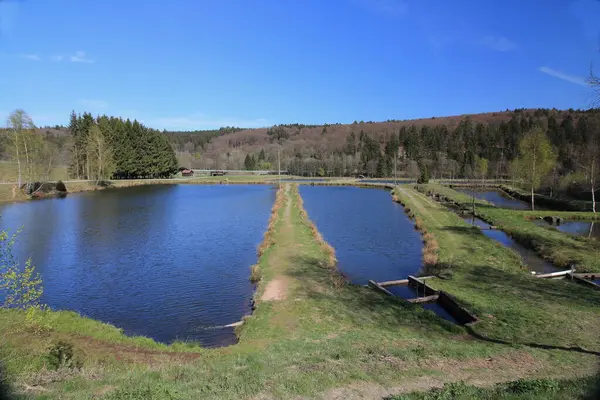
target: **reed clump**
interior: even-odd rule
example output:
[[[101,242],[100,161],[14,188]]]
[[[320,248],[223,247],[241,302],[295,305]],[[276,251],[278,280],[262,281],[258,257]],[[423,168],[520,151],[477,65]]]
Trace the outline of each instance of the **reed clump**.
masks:
[[[262,276],[259,265],[257,264],[256,264],[251,267],[251,271],[250,280],[252,283],[257,283],[261,280]]]

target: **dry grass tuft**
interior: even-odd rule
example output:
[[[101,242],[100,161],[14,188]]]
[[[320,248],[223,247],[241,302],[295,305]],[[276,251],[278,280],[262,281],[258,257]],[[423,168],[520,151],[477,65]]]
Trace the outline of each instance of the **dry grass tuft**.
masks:
[[[257,264],[256,264],[251,267],[251,271],[250,280],[252,283],[256,283],[259,282],[262,276],[259,265]]]

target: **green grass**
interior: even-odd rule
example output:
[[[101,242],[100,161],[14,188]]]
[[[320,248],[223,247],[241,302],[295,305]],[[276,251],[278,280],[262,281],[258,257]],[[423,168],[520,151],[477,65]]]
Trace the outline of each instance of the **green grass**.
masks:
[[[542,257],[560,267],[568,268],[574,266],[579,272],[600,272],[600,242],[592,238],[579,237],[561,232],[549,226],[540,226],[533,223],[531,219],[546,216],[559,216],[565,219],[584,220],[596,219],[600,216],[590,212],[527,211],[509,210],[495,207],[482,200],[476,199],[476,212],[478,216],[503,230],[520,243],[534,250]],[[428,193],[437,193],[457,203],[464,208],[471,210],[472,198],[468,195],[440,185],[418,185],[420,191]]]
[[[273,235],[274,243],[258,260],[262,278],[257,287],[255,312],[238,331],[239,344],[221,349],[203,349],[193,344],[162,345],[143,338],[127,338],[116,328],[69,313],[48,313],[43,318],[53,326],[49,331],[35,332],[28,328],[20,311],[5,310],[0,313],[1,358],[16,389],[32,388],[28,392],[41,398],[81,399],[90,398],[125,399],[202,398],[229,399],[252,398],[310,398],[358,392],[363,397],[372,397],[382,387],[394,388],[390,394],[401,392],[404,386],[416,380],[426,383],[423,388],[466,379],[492,383],[530,377],[592,375],[595,371],[600,344],[596,329],[599,324],[600,295],[592,291],[576,291],[562,282],[533,280],[519,269],[519,259],[508,250],[499,247],[456,217],[413,191],[399,194],[435,235],[440,246],[440,259],[453,264],[451,280],[434,279],[432,285],[448,290],[484,320],[471,331],[451,324],[419,306],[389,298],[367,288],[353,285],[334,287],[331,271],[326,266],[328,256],[298,209],[297,189],[293,186],[286,194],[289,206],[281,207]],[[80,370],[55,372],[47,369],[48,349],[59,340],[69,341],[84,364]],[[261,297],[270,283],[279,280],[287,282],[285,299],[262,302]]]
[[[534,380],[521,380],[499,384],[489,388],[482,388],[466,384],[462,382],[447,384],[442,388],[424,392],[418,392],[390,397],[389,400],[468,400],[473,399],[490,400],[494,399],[519,400],[533,400],[594,399],[600,397],[600,389],[597,378],[581,378],[583,379],[563,380],[546,379]]]

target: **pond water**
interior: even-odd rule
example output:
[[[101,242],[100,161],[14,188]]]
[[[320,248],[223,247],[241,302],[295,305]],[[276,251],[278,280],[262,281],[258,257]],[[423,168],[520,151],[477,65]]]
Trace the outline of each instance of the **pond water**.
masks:
[[[359,180],[359,182],[364,183],[375,183],[388,184],[392,184],[392,185],[396,183],[399,184],[404,184],[414,182],[416,181],[407,179],[403,178],[405,179],[399,179],[395,181],[393,179],[391,180],[381,180],[363,179]]]
[[[589,238],[600,239],[600,223],[596,221],[597,222],[587,221],[566,221],[554,227],[560,231],[578,236],[589,237]],[[545,225],[547,223],[543,221]]]
[[[281,182],[286,183],[302,183],[319,182],[323,182],[327,180],[323,178],[313,178],[299,179],[295,179],[291,178],[293,179],[281,179]]]
[[[495,229],[489,229],[490,225],[484,221],[478,218],[464,217],[465,222],[482,228],[482,233],[486,236],[497,241],[506,247],[511,248],[517,252],[522,258],[529,270],[538,273],[549,273],[559,271],[560,269],[540,257],[533,251],[519,244],[503,231]]]
[[[498,207],[521,210],[526,210],[530,209],[530,205],[527,203],[516,199],[511,197],[502,191],[498,190],[475,190],[475,198],[482,200],[485,200],[494,205]],[[472,196],[474,191],[464,188],[455,188],[456,191],[463,193],[467,195]]]
[[[249,281],[250,266],[257,261],[256,249],[265,231],[275,195],[273,187],[260,185],[158,185],[119,189],[72,195],[64,199],[52,199],[0,206],[1,227],[24,228],[13,251],[22,260],[30,256],[44,279],[44,293],[42,301],[54,309],[76,311],[86,316],[113,324],[129,335],[142,335],[167,343],[177,340],[199,341],[203,346],[212,347],[234,343],[236,339],[232,329],[215,329],[211,327],[231,324],[250,312],[254,286]]]
[[[422,266],[422,240],[419,232],[415,231],[413,222],[408,218],[400,204],[391,201],[389,194],[386,190],[349,187],[300,186],[299,190],[309,217],[314,222],[326,241],[334,247],[338,261],[338,267],[352,283],[364,285],[371,279],[377,282],[404,279],[409,275],[418,276]],[[414,298],[419,296],[415,289],[408,286],[385,287],[395,295],[405,298]],[[424,305],[443,318],[454,322],[454,319],[436,303]]]
[[[418,273],[422,264],[422,241],[419,233],[414,229],[414,225],[406,215],[401,205],[391,201],[389,194],[386,190],[345,187],[300,186],[299,190],[308,214],[324,237],[335,248],[340,270],[355,284],[367,284],[368,280],[383,281],[402,279]]]

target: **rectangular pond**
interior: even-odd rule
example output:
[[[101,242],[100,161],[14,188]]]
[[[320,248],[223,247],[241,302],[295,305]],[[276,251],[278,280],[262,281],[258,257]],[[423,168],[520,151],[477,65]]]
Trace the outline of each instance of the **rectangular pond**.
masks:
[[[2,228],[24,228],[13,251],[23,263],[30,256],[44,280],[44,293],[42,301],[57,310],[72,310],[89,317],[113,324],[129,335],[142,335],[167,343],[177,340],[198,341],[204,346],[211,347],[234,343],[236,339],[232,329],[213,329],[237,321],[250,312],[254,287],[249,281],[250,266],[257,261],[256,249],[266,229],[275,194],[273,186],[259,185],[158,185],[118,189],[72,195],[64,199],[52,199],[0,206]]]
[[[414,224],[405,213],[401,205],[391,200],[390,195],[386,190],[361,188],[346,186],[300,186],[299,190],[309,217],[314,222],[326,241],[334,247],[338,261],[338,268],[353,284],[365,285],[370,280],[377,282],[405,279],[409,275],[419,275],[422,268],[422,241],[420,233],[414,229]],[[409,285],[385,287],[393,294],[406,299],[419,297],[419,293]],[[452,316],[436,303],[422,305],[445,319],[455,322]]]

